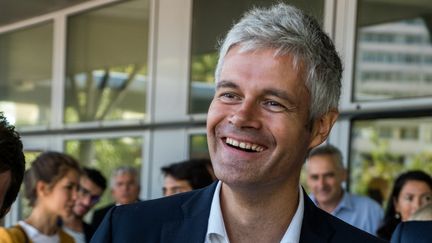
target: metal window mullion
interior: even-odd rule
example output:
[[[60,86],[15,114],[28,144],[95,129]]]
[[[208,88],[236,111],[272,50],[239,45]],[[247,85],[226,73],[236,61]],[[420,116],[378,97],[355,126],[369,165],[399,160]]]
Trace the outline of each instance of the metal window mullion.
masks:
[[[53,54],[52,75],[51,100],[51,117],[50,128],[59,129],[63,127],[64,101],[65,92],[64,91],[65,86],[66,48],[66,15],[63,14],[55,16],[54,20],[53,43]]]

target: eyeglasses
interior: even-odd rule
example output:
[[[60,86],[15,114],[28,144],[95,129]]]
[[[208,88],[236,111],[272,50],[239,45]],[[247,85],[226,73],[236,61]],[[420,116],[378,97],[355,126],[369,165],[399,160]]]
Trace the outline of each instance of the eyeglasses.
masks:
[[[90,202],[91,204],[95,204],[99,201],[101,196],[99,195],[92,195],[90,191],[81,185],[79,185],[78,188],[78,192],[79,196],[84,197],[90,197]]]

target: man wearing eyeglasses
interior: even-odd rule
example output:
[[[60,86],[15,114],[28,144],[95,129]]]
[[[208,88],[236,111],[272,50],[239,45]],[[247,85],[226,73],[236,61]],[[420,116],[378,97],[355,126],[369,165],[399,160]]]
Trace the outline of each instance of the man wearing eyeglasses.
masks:
[[[77,196],[73,210],[72,216],[64,220],[63,228],[67,233],[73,237],[76,243],[84,243],[89,242],[92,236],[96,229],[95,229],[85,222],[84,223],[83,218],[87,213],[87,212],[95,206],[106,188],[107,184],[106,180],[102,174],[98,170],[89,168],[83,168],[83,172],[80,177],[80,184],[78,190]]]

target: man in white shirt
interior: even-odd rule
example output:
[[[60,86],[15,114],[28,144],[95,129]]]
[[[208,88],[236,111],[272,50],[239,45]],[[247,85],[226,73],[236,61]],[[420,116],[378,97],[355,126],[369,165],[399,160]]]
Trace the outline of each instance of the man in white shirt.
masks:
[[[341,62],[330,39],[321,29],[317,21],[293,7],[281,3],[268,9],[255,9],[250,11],[230,30],[221,47],[216,73],[216,92],[208,112],[207,121],[207,139],[214,172],[219,181],[203,189],[128,206],[118,207],[110,211],[91,242],[233,242],[312,242],[352,243],[379,242],[376,238],[347,224],[317,208],[303,192],[299,184],[300,172],[308,151],[323,142],[327,137],[338,115],[337,105],[340,94]]]

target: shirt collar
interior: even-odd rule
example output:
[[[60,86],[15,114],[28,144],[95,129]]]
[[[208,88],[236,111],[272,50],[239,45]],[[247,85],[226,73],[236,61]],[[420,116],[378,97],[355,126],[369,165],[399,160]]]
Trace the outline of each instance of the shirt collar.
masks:
[[[348,192],[344,191],[343,190],[343,195],[342,199],[339,203],[337,207],[333,210],[332,214],[336,214],[338,212],[343,209],[351,210],[353,207],[352,203],[351,198]]]
[[[211,205],[209,218],[207,231],[205,243],[222,242],[229,243],[229,240],[226,231],[221,210],[220,203],[220,191],[222,183],[223,182],[219,181],[216,187],[212,201]],[[304,213],[304,204],[303,191],[300,185],[299,187],[299,202],[295,213],[293,218],[280,243],[295,243],[299,242],[302,222]]]

